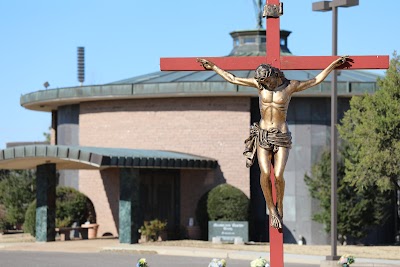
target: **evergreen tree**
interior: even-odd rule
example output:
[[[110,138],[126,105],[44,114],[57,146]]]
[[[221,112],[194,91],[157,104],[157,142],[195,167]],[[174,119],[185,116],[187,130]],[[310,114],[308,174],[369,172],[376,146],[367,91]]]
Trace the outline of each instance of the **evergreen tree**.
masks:
[[[388,206],[390,202],[390,197],[383,193],[377,193],[374,187],[359,192],[355,186],[343,179],[345,170],[344,166],[343,159],[348,157],[345,148],[341,153],[340,161],[338,163],[338,187],[337,191],[338,197],[338,222],[337,224],[338,234],[345,238],[340,241],[343,241],[347,237],[351,237],[358,240],[366,236],[370,228],[376,225],[384,223],[388,217]],[[311,176],[305,175],[305,181],[309,188],[310,193],[313,198],[319,200],[321,208],[319,212],[313,215],[313,220],[323,224],[326,232],[330,232],[331,222],[331,174],[330,151],[324,151],[319,162],[313,166]]]
[[[399,184],[400,180],[400,58],[395,52],[384,78],[377,81],[379,89],[374,95],[354,96],[350,102],[350,108],[345,114],[343,119],[338,127],[339,132],[345,146],[341,153],[341,160],[338,164],[338,233],[344,236],[351,236],[359,239],[364,236],[369,227],[384,223],[390,215],[389,205],[392,196],[391,191],[396,189],[400,190]],[[329,232],[330,226],[330,156],[329,152],[324,152],[320,161],[313,167],[311,176],[306,176],[305,180],[312,196],[320,201],[321,211],[314,215],[314,220],[325,224],[325,230]]]
[[[345,175],[345,180],[354,185],[361,191],[367,188],[374,187],[381,191],[390,191],[395,189],[400,190],[399,182],[400,180],[400,59],[398,55],[394,53],[387,71],[385,77],[377,82],[380,89],[374,95],[366,95],[358,97],[353,97],[350,103],[350,109],[346,112],[341,125],[338,127],[341,138],[349,145],[348,149],[349,157],[346,158],[345,165],[346,170]]]
[[[35,172],[31,170],[20,170],[16,171],[2,171],[0,174],[0,205],[3,205],[5,210],[5,223],[15,226],[19,224],[23,224],[26,210],[29,204],[35,199],[36,193]]]

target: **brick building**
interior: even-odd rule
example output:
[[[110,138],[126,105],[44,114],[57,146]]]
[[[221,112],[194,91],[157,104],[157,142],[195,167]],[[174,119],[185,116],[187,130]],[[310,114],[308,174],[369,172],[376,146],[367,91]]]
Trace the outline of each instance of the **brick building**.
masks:
[[[188,224],[189,218],[195,218],[196,203],[204,193],[221,183],[228,183],[242,190],[251,200],[250,240],[267,241],[267,218],[265,205],[259,184],[259,172],[257,164],[247,170],[242,154],[244,146],[243,141],[247,138],[250,124],[259,120],[258,99],[255,89],[229,84],[213,72],[180,71],[176,72],[157,72],[107,84],[64,88],[32,92],[21,97],[21,105],[28,109],[52,113],[52,144],[57,145],[143,150],[150,150],[149,155],[155,159],[158,151],[173,151],[215,160],[219,164],[214,168],[170,168],[160,165],[139,169],[142,212],[136,215],[144,219],[168,219],[170,232],[178,232],[180,227]],[[330,123],[330,76],[322,84],[293,96],[288,111],[287,119],[294,140],[285,173],[286,186],[284,203],[285,213],[285,242],[296,242],[300,234],[308,244],[327,244],[328,240],[322,226],[310,218],[319,205],[312,199],[304,182],[304,175],[318,159],[322,151],[329,145]],[[95,207],[100,236],[106,234],[119,235],[118,214],[120,179],[117,168],[60,171],[60,184],[74,187],[87,195],[92,201]],[[345,70],[338,76],[339,119],[348,108],[350,96],[376,91],[376,75],[363,71]],[[232,31],[234,47],[229,56],[248,56],[265,54],[265,30]],[[284,71],[287,79],[306,80],[317,75],[320,70],[312,71]],[[285,54],[291,54],[286,44],[290,32],[281,30],[281,51]],[[232,71],[238,77],[253,77],[253,71]]]

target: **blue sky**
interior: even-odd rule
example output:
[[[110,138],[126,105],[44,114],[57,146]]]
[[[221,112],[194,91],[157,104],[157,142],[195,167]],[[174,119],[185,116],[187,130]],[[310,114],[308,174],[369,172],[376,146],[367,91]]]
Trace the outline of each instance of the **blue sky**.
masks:
[[[92,0],[81,1],[75,0],[53,1],[45,0],[31,1],[14,0],[0,2],[0,44],[1,58],[0,63],[2,103],[1,105],[0,148],[4,148],[7,142],[26,141],[44,141],[43,133],[48,131],[52,119],[49,113],[26,110],[19,105],[21,95],[44,89],[43,83],[48,81],[50,85],[49,89],[74,86],[78,86],[76,52],[78,46],[84,46],[86,51],[85,64],[85,85],[101,84],[159,71],[159,57],[210,56],[225,56],[232,50],[232,40],[229,33],[236,30],[254,29],[256,25],[255,11],[252,0],[204,0],[200,1],[156,0],[150,1],[128,0],[116,0],[112,1]],[[359,55],[390,55],[400,48],[400,36],[398,32],[398,12],[400,8],[400,1],[394,0],[379,1],[360,0],[360,5],[352,8],[339,8],[339,21],[338,54]],[[312,0],[285,0],[284,5],[284,14],[281,18],[281,28],[292,32],[288,41],[289,49],[296,55],[331,55],[331,29],[332,17],[331,12],[312,12]]]

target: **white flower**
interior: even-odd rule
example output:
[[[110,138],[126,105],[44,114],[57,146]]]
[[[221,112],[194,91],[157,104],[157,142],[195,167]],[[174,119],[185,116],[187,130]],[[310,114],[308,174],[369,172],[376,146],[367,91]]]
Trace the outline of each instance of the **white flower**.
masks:
[[[226,261],[223,259],[214,259],[209,263],[208,267],[226,267]]]
[[[250,267],[268,267],[270,266],[265,258],[261,258],[261,257],[257,259],[252,261],[250,264]]]

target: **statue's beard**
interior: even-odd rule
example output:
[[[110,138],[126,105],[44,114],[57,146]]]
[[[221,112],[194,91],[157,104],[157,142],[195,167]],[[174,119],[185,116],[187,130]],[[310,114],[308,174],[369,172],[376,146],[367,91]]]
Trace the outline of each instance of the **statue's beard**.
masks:
[[[273,87],[275,88],[270,88],[270,87],[264,84],[261,84],[262,88],[269,91],[275,91],[275,90],[278,86]]]

